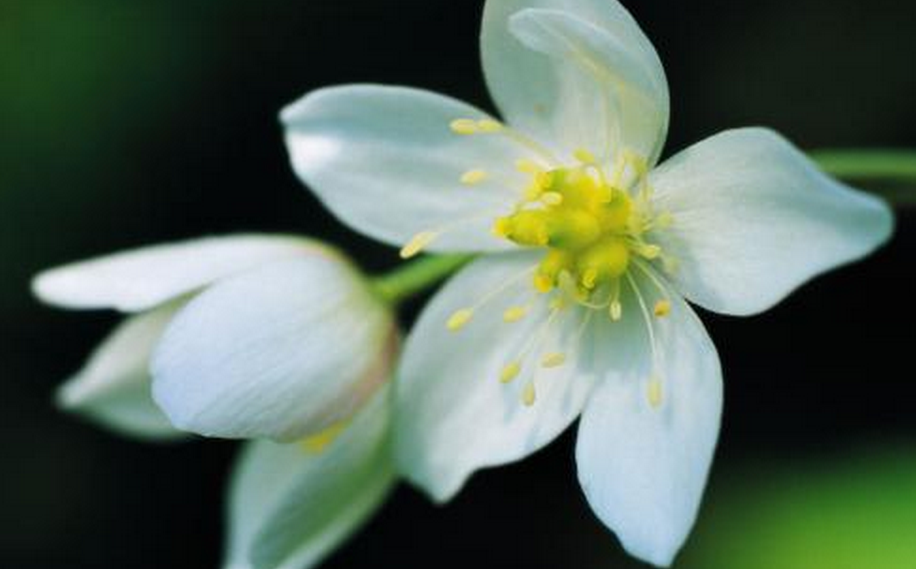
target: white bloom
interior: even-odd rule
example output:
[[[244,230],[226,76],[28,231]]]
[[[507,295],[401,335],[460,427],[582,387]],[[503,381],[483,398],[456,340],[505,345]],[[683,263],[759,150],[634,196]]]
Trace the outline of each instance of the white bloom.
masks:
[[[278,444],[270,441],[249,442],[238,460],[229,491],[229,528],[225,565],[226,569],[303,569],[316,565],[360,526],[386,498],[396,479],[390,455],[389,436],[389,390],[381,388],[354,418],[349,426],[324,449],[315,448],[328,441],[309,440],[303,443]]]
[[[265,440],[250,442],[238,462],[230,490],[229,531],[226,564],[227,569],[302,569],[313,566],[352,534],[383,501],[396,480],[390,454],[389,379],[397,334],[392,316],[355,268],[332,249],[303,238],[245,235],[204,239],[141,249],[47,271],[36,278],[33,290],[45,302],[69,308],[116,308],[131,314],[95,352],[83,370],[61,388],[60,399],[64,406],[87,414],[115,430],[145,438],[168,438],[185,434],[171,426],[203,434],[232,437],[267,437],[298,442],[281,444]],[[148,367],[153,359],[157,379],[153,384]],[[151,388],[165,413],[153,402]]]
[[[299,237],[242,235],[143,248],[47,271],[35,278],[34,291],[45,302],[69,308],[116,308],[130,315],[91,357],[84,369],[62,387],[59,398],[66,407],[85,412],[113,428],[136,435],[152,437],[177,435],[173,425],[184,431],[223,437],[267,437],[291,440],[322,431],[350,417],[387,378],[396,331],[390,312],[373,294],[358,271],[332,249]],[[152,388],[167,420],[150,398],[150,359],[158,377]]]
[[[397,385],[396,453],[402,472],[438,500],[450,499],[474,470],[519,459],[541,448],[582,414],[576,453],[580,481],[592,507],[632,554],[659,565],[669,565],[693,525],[717,438],[722,399],[721,371],[715,349],[686,299],[712,311],[743,316],[763,311],[816,274],[866,255],[889,236],[893,219],[886,205],[826,177],[776,132],[756,128],[727,131],[696,144],[655,168],[666,134],[669,113],[666,80],[655,51],[626,10],[613,0],[488,0],[481,39],[485,77],[506,122],[450,98],[414,89],[369,85],[332,88],[312,93],[282,112],[294,170],[339,218],[366,234],[402,247],[405,258],[424,250],[491,253],[466,267],[431,301],[408,339]]]

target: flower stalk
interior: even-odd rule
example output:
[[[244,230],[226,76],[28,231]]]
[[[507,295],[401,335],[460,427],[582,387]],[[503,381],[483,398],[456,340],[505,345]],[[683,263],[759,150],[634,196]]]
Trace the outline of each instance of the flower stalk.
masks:
[[[472,259],[473,255],[459,254],[461,255],[445,255],[425,256],[400,265],[388,272],[375,278],[374,285],[377,292],[383,299],[392,304],[396,305],[435,285],[454,273]]]

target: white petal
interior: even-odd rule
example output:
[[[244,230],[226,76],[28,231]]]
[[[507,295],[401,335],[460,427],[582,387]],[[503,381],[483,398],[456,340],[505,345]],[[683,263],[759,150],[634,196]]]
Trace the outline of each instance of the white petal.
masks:
[[[175,243],[152,246],[110,255],[49,270],[38,275],[33,282],[33,293],[44,302],[66,308],[87,309],[112,308],[127,312],[146,310],[166,301],[196,290],[220,278],[240,272],[256,265],[291,256],[326,254],[319,244],[299,237],[258,235],[236,235],[232,236],[204,238]]]
[[[570,151],[583,147],[601,157],[627,148],[654,163],[662,147],[667,129],[669,110],[669,98],[664,72],[655,50],[628,12],[615,0],[491,0],[486,3],[481,40],[484,69],[492,95],[509,122],[543,140],[554,141]]]
[[[282,261],[221,281],[192,300],[173,320],[153,358],[153,396],[177,427],[208,436],[291,440],[322,430],[351,416],[388,377],[395,332],[390,313],[368,288],[360,274],[341,259],[317,256]]]
[[[309,451],[301,444],[277,444],[269,441],[249,442],[237,464],[230,487],[229,534],[225,568],[230,569],[306,569],[316,565],[357,530],[381,504],[395,481],[388,440],[389,391],[383,388],[345,430],[321,452]]]
[[[437,502],[450,499],[474,470],[522,459],[548,443],[564,430],[579,414],[591,385],[591,378],[582,368],[574,346],[579,321],[574,310],[558,316],[551,327],[543,327],[548,310],[543,298],[534,298],[531,276],[540,254],[498,254],[474,262],[453,278],[425,309],[407,340],[396,388],[397,415],[395,421],[396,455],[401,473],[430,494]],[[488,294],[492,299],[478,310],[463,330],[451,331],[445,327],[451,313],[485,299]],[[509,385],[499,382],[504,367],[520,357],[528,343],[531,347],[530,356],[524,359],[521,372]],[[530,315],[510,325],[502,321],[504,309],[533,302]],[[564,352],[569,360],[565,365],[550,369],[541,368],[540,361],[545,352]],[[530,407],[522,403],[525,385],[534,380],[536,399]]]
[[[722,400],[721,370],[715,349],[695,314],[681,299],[669,295],[672,306],[669,316],[654,321],[653,326],[657,341],[657,363],[653,366],[645,327],[637,334],[638,326],[605,326],[603,342],[617,355],[617,367],[608,374],[594,391],[582,415],[576,450],[579,479],[590,505],[601,520],[615,532],[627,551],[640,558],[660,566],[668,566],[686,538],[695,520],[713,454],[719,428]],[[624,301],[624,313],[638,311],[638,304],[631,294]],[[644,295],[652,294],[653,285],[643,282],[641,288]],[[653,390],[652,377],[658,381]]]
[[[495,217],[510,210],[525,181],[513,168],[517,159],[528,157],[531,152],[501,134],[462,136],[451,132],[450,123],[459,118],[484,119],[487,114],[453,99],[425,91],[399,87],[356,85],[324,89],[309,94],[281,112],[291,161],[297,174],[335,215],[356,230],[390,244],[402,245],[418,233],[434,229],[446,230],[428,249],[435,251],[491,250],[505,248],[508,243],[493,236],[490,230]],[[488,172],[491,183],[468,188],[460,182],[463,173],[478,169]]]
[[[878,199],[856,191],[822,174],[808,159],[778,134],[765,129],[751,128],[722,132],[683,151],[662,165],[652,176],[658,208],[673,213],[673,226],[657,236],[666,252],[676,259],[678,267],[672,279],[688,299],[708,309],[728,314],[743,315],[764,311],[815,275],[865,256],[885,241],[892,231],[893,219],[889,208]]]
[[[181,304],[177,302],[168,304],[149,312],[130,317],[113,331],[94,352],[82,370],[60,387],[56,397],[63,408],[83,414],[116,432],[143,439],[165,439],[181,437],[187,434],[174,428],[153,401],[151,394],[151,378],[148,371],[148,364],[152,350]]]

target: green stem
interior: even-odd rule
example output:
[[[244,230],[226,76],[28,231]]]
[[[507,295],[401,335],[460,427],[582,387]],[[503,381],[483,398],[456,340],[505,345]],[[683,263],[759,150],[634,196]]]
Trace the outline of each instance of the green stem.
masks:
[[[825,171],[838,177],[853,180],[878,181],[896,183],[916,184],[916,150],[894,149],[824,149],[811,152],[810,155]]]
[[[899,207],[916,206],[916,151],[903,149],[825,149],[813,152],[809,155],[827,172],[837,177],[854,182],[880,184],[868,189],[884,198],[893,205]]]
[[[374,279],[374,285],[378,293],[389,302],[396,305],[445,279],[473,258],[473,255],[442,255],[440,256],[426,256],[404,264]]]

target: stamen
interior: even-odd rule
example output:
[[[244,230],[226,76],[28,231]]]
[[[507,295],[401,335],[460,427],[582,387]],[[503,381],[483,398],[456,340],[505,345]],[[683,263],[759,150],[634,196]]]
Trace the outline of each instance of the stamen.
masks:
[[[581,148],[576,150],[573,154],[574,158],[580,162],[585,165],[592,165],[597,163],[595,156],[590,152],[583,148]]]
[[[652,408],[657,409],[663,403],[663,388],[661,380],[656,376],[651,376],[647,385],[647,400]]]
[[[551,206],[559,206],[563,201],[563,195],[557,192],[550,191],[543,193],[540,197],[541,201],[546,205]]]
[[[622,317],[622,305],[620,301],[621,287],[619,278],[613,282],[613,289],[609,306],[609,315],[612,321],[618,322]]]
[[[636,302],[639,303],[639,308],[642,313],[646,326],[646,330],[649,335],[649,349],[652,354],[652,367],[654,368],[658,366],[659,359],[658,354],[658,344],[655,335],[655,327],[646,305],[646,300],[643,296],[634,278],[628,272],[627,279],[636,297]],[[659,381],[658,390],[659,401],[661,401],[661,383],[657,376],[653,376]]]
[[[526,316],[528,311],[528,307],[524,306],[513,306],[506,309],[503,314],[503,320],[507,323],[512,323],[516,322],[520,320]]]
[[[504,129],[504,125],[501,123],[492,119],[484,119],[477,122],[476,126],[481,133],[488,133],[488,134],[500,132]]]
[[[565,363],[566,359],[565,354],[559,352],[547,353],[542,359],[541,365],[546,368],[552,368],[561,366]]]
[[[650,281],[658,291],[661,297],[654,305],[653,313],[658,317],[662,317],[667,316],[670,312],[672,307],[668,298],[669,294],[668,289],[648,266],[644,262],[637,260],[634,264]]]
[[[432,231],[424,231],[415,235],[400,251],[400,257],[403,259],[410,259],[418,254],[438,237],[439,233]]]
[[[504,384],[507,384],[513,381],[519,374],[521,370],[521,362],[515,361],[504,366],[500,374],[499,381]]]
[[[520,159],[516,161],[515,166],[518,171],[522,173],[528,174],[533,176],[538,174],[544,172],[544,169],[536,163],[528,159]]]
[[[671,303],[667,299],[663,299],[657,301],[654,306],[653,312],[655,316],[660,318],[669,315],[671,311]]]
[[[660,246],[653,244],[649,244],[642,242],[637,242],[632,245],[634,251],[641,256],[649,260],[653,260],[659,257],[661,250]]]
[[[616,300],[612,300],[609,306],[609,315],[612,321],[617,321],[621,320],[622,316],[622,305],[619,300],[615,299]]]
[[[300,442],[302,449],[309,454],[318,454],[322,452],[332,443],[333,443],[349,424],[349,420],[341,420],[333,424],[321,431],[307,437]]]
[[[446,325],[449,330],[453,331],[457,331],[464,327],[473,317],[475,311],[471,308],[465,308],[455,311],[449,318]]]
[[[533,381],[529,381],[523,388],[521,396],[521,400],[523,404],[527,407],[533,406],[536,400],[536,393],[535,386]]]
[[[472,135],[478,133],[479,129],[479,124],[476,120],[463,118],[465,119],[456,119],[450,123],[450,128],[455,134],[464,135]]]
[[[473,170],[469,170],[462,175],[460,179],[461,183],[465,185],[472,186],[480,183],[487,179],[488,175],[485,171],[477,169]]]

